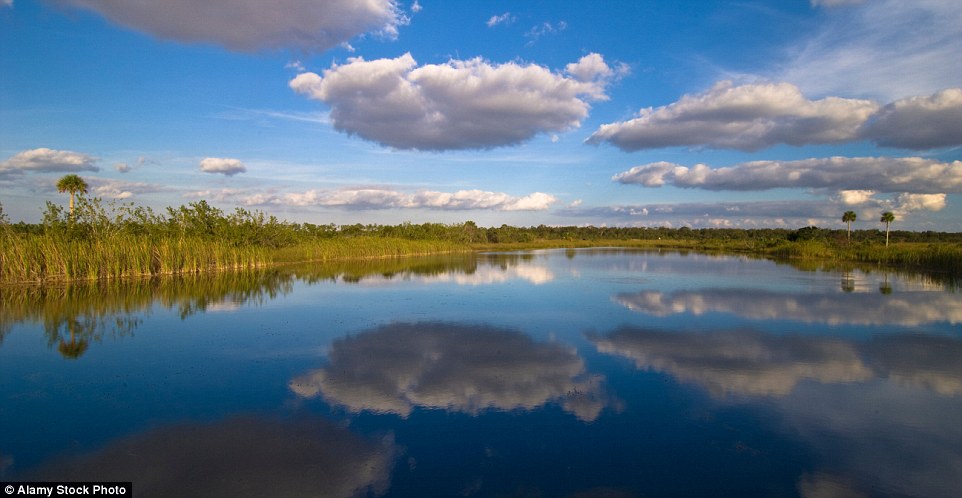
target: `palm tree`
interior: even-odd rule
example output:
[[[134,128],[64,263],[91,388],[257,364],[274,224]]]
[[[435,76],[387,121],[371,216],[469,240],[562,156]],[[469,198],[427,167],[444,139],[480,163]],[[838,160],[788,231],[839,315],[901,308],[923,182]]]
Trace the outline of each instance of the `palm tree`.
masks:
[[[889,244],[889,228],[891,223],[895,221],[895,215],[891,212],[884,212],[881,217],[880,221],[886,224],[886,248]]]
[[[848,227],[848,238],[850,242],[851,236],[851,226],[852,222],[856,221],[857,217],[855,211],[846,211],[842,217],[842,221],[847,223]]]
[[[80,177],[74,174],[69,174],[61,178],[57,183],[57,188],[60,193],[69,192],[71,197],[69,207],[71,217],[73,216],[74,210],[74,204],[75,194],[77,193],[86,194],[89,185]]]

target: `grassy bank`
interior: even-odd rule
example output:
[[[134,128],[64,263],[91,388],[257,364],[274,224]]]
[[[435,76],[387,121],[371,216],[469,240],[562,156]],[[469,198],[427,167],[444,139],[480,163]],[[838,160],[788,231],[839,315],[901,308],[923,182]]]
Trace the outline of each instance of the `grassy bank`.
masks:
[[[151,238],[126,234],[121,234],[90,240],[73,240],[58,236],[5,234],[0,252],[0,282],[39,282],[106,279],[141,276],[152,276],[240,270],[268,266],[281,263],[381,258],[468,251],[466,246],[444,241],[421,241],[390,238],[359,237],[347,239],[321,239],[279,248],[260,246],[235,246],[200,237]]]
[[[42,224],[10,224],[0,216],[0,283],[90,280],[240,270],[294,262],[352,260],[475,251],[510,251],[544,248],[623,247],[749,254],[779,259],[858,263],[894,268],[903,268],[962,277],[962,234],[929,232],[891,232],[892,246],[884,246],[884,234],[876,230],[852,231],[851,240],[845,231],[807,227],[797,230],[775,229],[680,229],[633,227],[480,227],[469,221],[457,224],[346,225],[342,226],[291,223],[239,208],[229,214],[200,201],[159,214],[133,204],[103,206],[99,200],[79,196],[75,214],[48,202]]]

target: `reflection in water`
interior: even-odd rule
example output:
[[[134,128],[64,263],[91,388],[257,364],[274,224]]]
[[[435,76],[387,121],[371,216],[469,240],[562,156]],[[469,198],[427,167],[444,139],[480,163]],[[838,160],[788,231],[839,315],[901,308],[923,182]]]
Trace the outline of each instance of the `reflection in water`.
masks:
[[[902,292],[892,295],[861,293],[829,294],[793,294],[751,289],[709,289],[697,291],[681,291],[669,293],[654,291],[619,294],[614,299],[629,309],[657,316],[687,313],[698,315],[713,312],[731,314],[746,318],[764,320],[780,319],[814,323],[866,325],[891,325],[914,326],[937,322],[962,323],[962,295],[942,292]]]
[[[913,496],[939,498],[955,498],[962,487],[962,408],[957,397],[945,397],[932,392],[908,388],[887,381],[866,386],[852,385],[802,385],[793,395],[773,400],[772,407],[778,413],[787,433],[799,438],[820,457],[815,463],[823,479],[829,476],[843,476],[830,479],[837,485],[860,491],[866,496]]]
[[[864,346],[867,355],[880,374],[900,384],[928,389],[946,396],[962,396],[962,340],[945,337],[935,337],[915,334],[877,337]]]
[[[717,396],[727,393],[758,395],[785,395],[792,391],[799,381],[809,379],[824,383],[862,381],[871,377],[872,372],[863,362],[852,345],[841,340],[825,338],[818,339],[794,336],[772,336],[759,332],[742,330],[730,332],[696,333],[692,334],[623,328],[606,335],[589,334],[589,338],[600,352],[615,354],[633,359],[638,368],[668,373],[683,382],[698,384]]]
[[[927,389],[945,396],[962,395],[962,343],[959,339],[908,334],[880,336],[864,343],[824,337],[792,336],[773,336],[757,331],[743,330],[702,333],[671,332],[631,328],[623,328],[605,335],[589,334],[589,338],[601,352],[619,355],[634,360],[638,368],[668,373],[681,381],[700,385],[716,396],[726,393],[781,396],[789,394],[800,381],[808,379],[823,383],[865,382],[874,379],[887,379],[899,384]]]
[[[821,456],[821,464],[827,471],[803,476],[797,484],[802,497],[839,496],[915,496],[954,497],[962,487],[962,407],[962,343],[961,339],[907,334],[878,336],[864,343],[830,338],[791,336],[769,336],[753,331],[724,331],[709,333],[686,333],[623,328],[604,335],[588,336],[600,351],[631,358],[639,368],[665,372],[683,382],[698,384],[718,398],[723,392],[750,396],[730,400],[754,403],[761,396],[768,396],[761,405],[775,409],[786,433],[801,438]]]
[[[85,352],[91,343],[99,343],[105,338],[130,337],[156,302],[168,308],[177,308],[182,319],[207,309],[252,302],[257,303],[290,292],[290,278],[275,271],[262,270],[159,278],[70,283],[54,286],[6,287],[0,294],[0,344],[15,323],[32,322],[42,323],[49,346],[58,345],[58,350],[67,358],[77,358]]]
[[[798,490],[801,498],[867,498],[867,495],[855,489],[855,485],[845,478],[819,472],[814,474],[807,474],[802,476],[798,483]]]
[[[416,407],[440,409],[476,414],[486,409],[512,410],[519,409],[531,410],[559,399],[563,408],[583,421],[594,421],[609,402],[603,387],[603,377],[586,373],[583,360],[570,348],[554,343],[538,343],[521,332],[482,326],[433,323],[393,324],[335,341],[330,348],[328,366],[293,379],[290,383],[291,390],[303,397],[323,396],[330,403],[341,405],[354,412],[365,410],[398,414],[405,417]]]
[[[442,258],[434,257],[332,262],[324,264],[294,265],[268,269],[137,279],[90,282],[76,282],[47,286],[3,287],[0,291],[0,344],[15,324],[25,322],[42,322],[49,346],[55,346],[65,358],[76,359],[83,355],[92,343],[99,343],[105,338],[113,339],[131,336],[154,304],[177,310],[182,320],[198,313],[235,311],[246,305],[258,305],[291,292],[295,280],[312,284],[328,282],[358,283],[371,280],[382,281],[396,278],[431,283],[452,282],[463,285],[491,284],[521,279],[537,284],[549,281],[554,277],[546,268],[521,264],[530,260],[530,255],[500,254],[496,255],[461,255]]]
[[[136,497],[202,496],[207,497],[275,496],[306,497],[321,496],[342,497],[383,495],[390,487],[390,475],[398,450],[390,436],[379,442],[366,440],[323,419],[303,419],[292,422],[245,417],[212,424],[186,424],[163,428],[113,442],[95,453],[67,458],[51,463],[23,478],[37,480],[76,481],[132,481]]]

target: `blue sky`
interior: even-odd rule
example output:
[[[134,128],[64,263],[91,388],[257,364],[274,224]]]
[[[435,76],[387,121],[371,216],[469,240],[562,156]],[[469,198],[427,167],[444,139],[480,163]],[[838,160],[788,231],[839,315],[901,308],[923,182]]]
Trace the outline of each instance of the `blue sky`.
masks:
[[[843,227],[842,212],[856,211],[858,228],[880,228],[880,213],[894,211],[899,229],[962,231],[962,4],[956,0],[612,1],[465,2],[366,0],[210,0],[206,1],[0,0],[0,202],[11,220],[39,221],[45,201],[67,202],[54,186],[60,176],[73,172],[87,179],[94,196],[161,209],[203,199],[230,212],[236,207],[261,210],[287,220],[334,224],[474,221],[484,226],[578,225],[704,227]]]

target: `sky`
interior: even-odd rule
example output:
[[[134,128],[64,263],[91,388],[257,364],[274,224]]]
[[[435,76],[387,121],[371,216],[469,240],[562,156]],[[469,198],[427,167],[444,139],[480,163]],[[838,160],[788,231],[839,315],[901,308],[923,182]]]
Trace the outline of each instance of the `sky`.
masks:
[[[881,229],[880,213],[893,211],[896,229],[962,232],[962,3],[957,0],[641,0],[583,1],[205,0],[0,0],[0,204],[11,221],[39,222],[46,202],[68,203],[54,185],[65,174],[80,174],[103,201],[148,206],[157,211],[202,200],[231,213],[236,207],[266,212],[283,220],[321,224],[476,223],[482,226],[570,225],[765,228],[844,228],[842,213],[856,212],[855,229]]]

